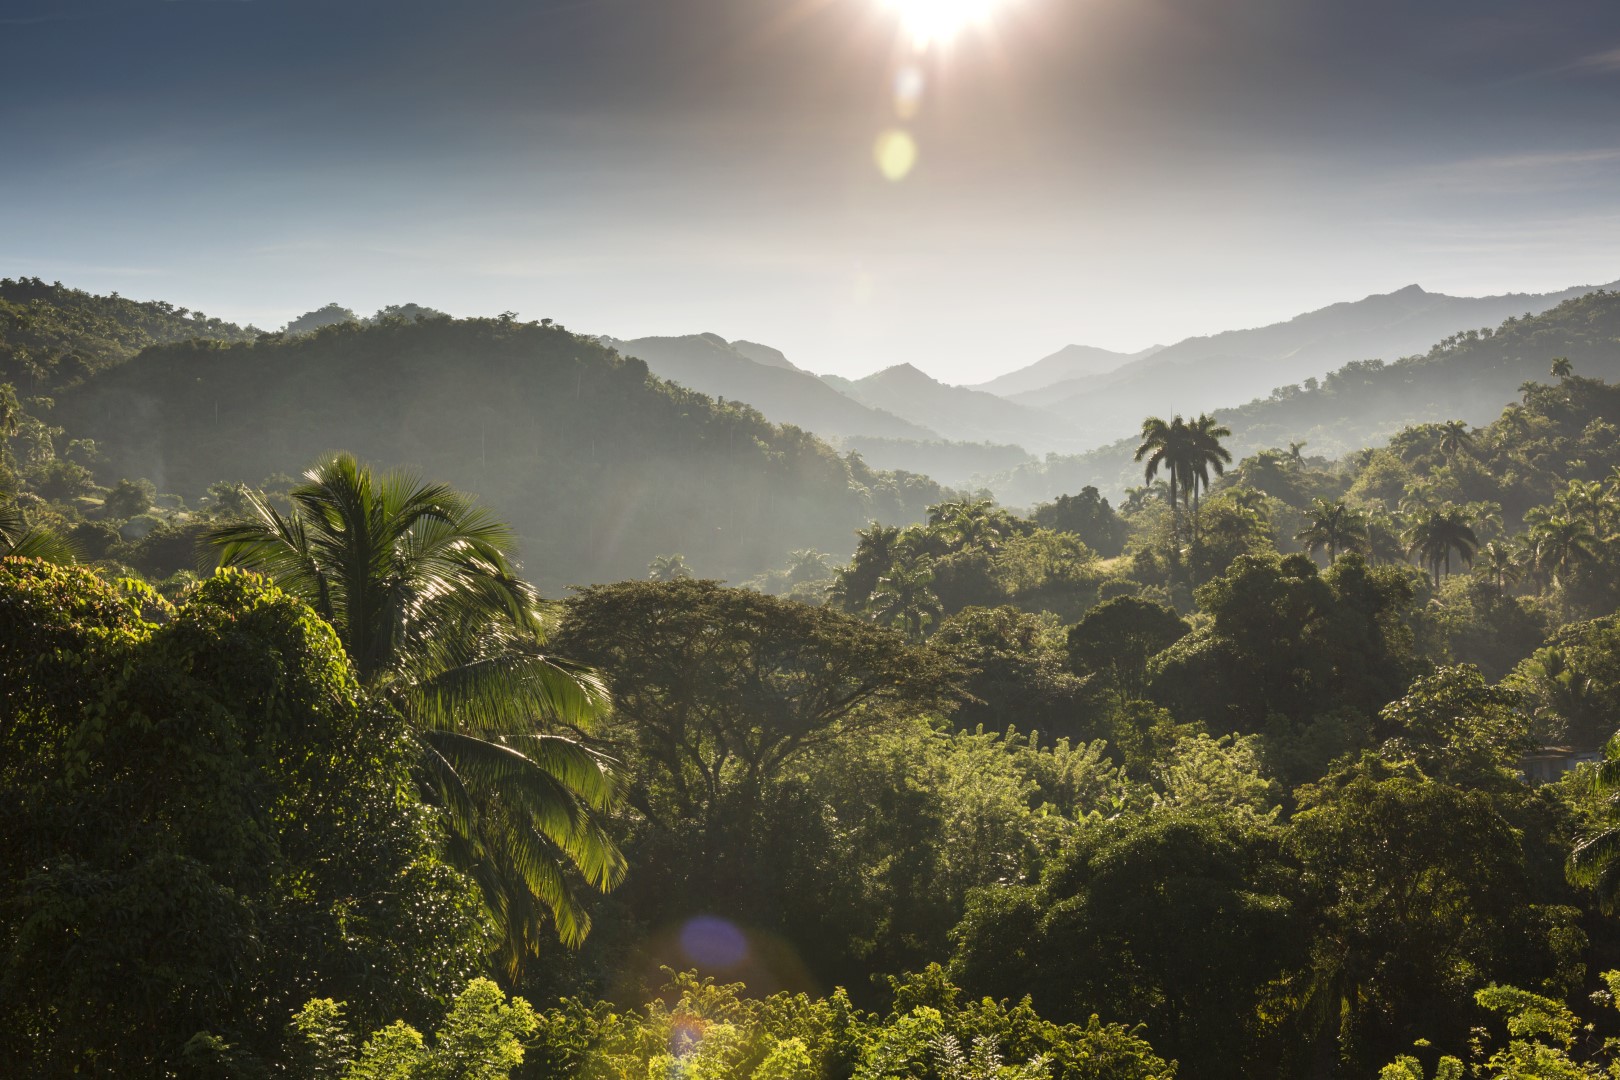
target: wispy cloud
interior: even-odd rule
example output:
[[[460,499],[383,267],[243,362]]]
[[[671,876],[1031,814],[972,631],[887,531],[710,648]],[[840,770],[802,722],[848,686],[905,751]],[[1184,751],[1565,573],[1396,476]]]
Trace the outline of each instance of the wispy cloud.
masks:
[[[1589,55],[1581,58],[1568,65],[1568,70],[1605,73],[1620,71],[1620,47]]]

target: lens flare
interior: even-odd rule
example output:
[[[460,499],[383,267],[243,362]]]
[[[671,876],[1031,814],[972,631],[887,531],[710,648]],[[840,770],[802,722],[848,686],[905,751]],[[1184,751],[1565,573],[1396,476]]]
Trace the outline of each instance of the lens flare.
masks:
[[[681,929],[679,936],[680,948],[687,960],[700,968],[724,970],[734,968],[747,959],[749,950],[747,938],[739,928],[725,919],[712,916],[698,916],[688,921]]]
[[[916,65],[906,64],[895,72],[893,91],[895,114],[901,121],[913,120],[919,113],[922,103],[925,86],[925,78],[923,73]]]
[[[917,49],[925,49],[934,44],[947,44],[969,26],[986,22],[999,3],[999,0],[883,0],[884,5],[896,13],[902,28]]]
[[[881,174],[891,182],[900,182],[911,172],[916,163],[918,152],[915,140],[904,130],[892,129],[879,134],[873,149],[874,159]]]

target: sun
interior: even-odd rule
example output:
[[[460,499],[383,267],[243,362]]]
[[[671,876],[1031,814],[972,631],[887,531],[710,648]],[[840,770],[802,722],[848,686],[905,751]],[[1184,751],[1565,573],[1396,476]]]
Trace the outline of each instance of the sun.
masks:
[[[902,28],[917,48],[922,49],[935,44],[947,44],[969,26],[986,22],[1001,0],[879,0],[883,5],[896,13]]]

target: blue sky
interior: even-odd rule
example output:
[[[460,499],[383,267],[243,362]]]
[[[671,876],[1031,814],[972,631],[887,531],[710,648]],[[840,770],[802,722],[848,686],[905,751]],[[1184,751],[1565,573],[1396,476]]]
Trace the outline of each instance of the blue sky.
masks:
[[[362,311],[409,300],[464,314],[514,311],[617,337],[707,331],[768,342],[810,369],[856,375],[904,361],[951,381],[978,381],[1076,341],[1123,349],[1287,317],[1305,309],[1411,284],[1462,294],[1548,290],[1620,276],[1620,3],[1462,0],[1004,0],[989,22],[921,55],[908,46],[884,0],[466,0],[454,3],[246,0],[0,0],[0,270],[177,303],[267,327],[333,299]],[[886,180],[872,159],[875,139],[901,129],[915,142],[916,164],[901,181]],[[915,116],[897,115],[893,86],[904,68],[923,86]]]

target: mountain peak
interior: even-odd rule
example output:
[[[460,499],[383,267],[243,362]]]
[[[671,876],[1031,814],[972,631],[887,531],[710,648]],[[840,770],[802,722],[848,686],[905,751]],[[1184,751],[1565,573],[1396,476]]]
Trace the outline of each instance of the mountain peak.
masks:
[[[905,362],[883,369],[860,381],[877,380],[893,381],[902,379],[910,381],[923,381],[934,384],[936,380],[910,363]]]
[[[1393,292],[1389,295],[1399,297],[1417,297],[1429,295],[1426,290],[1419,285],[1414,283]]]

